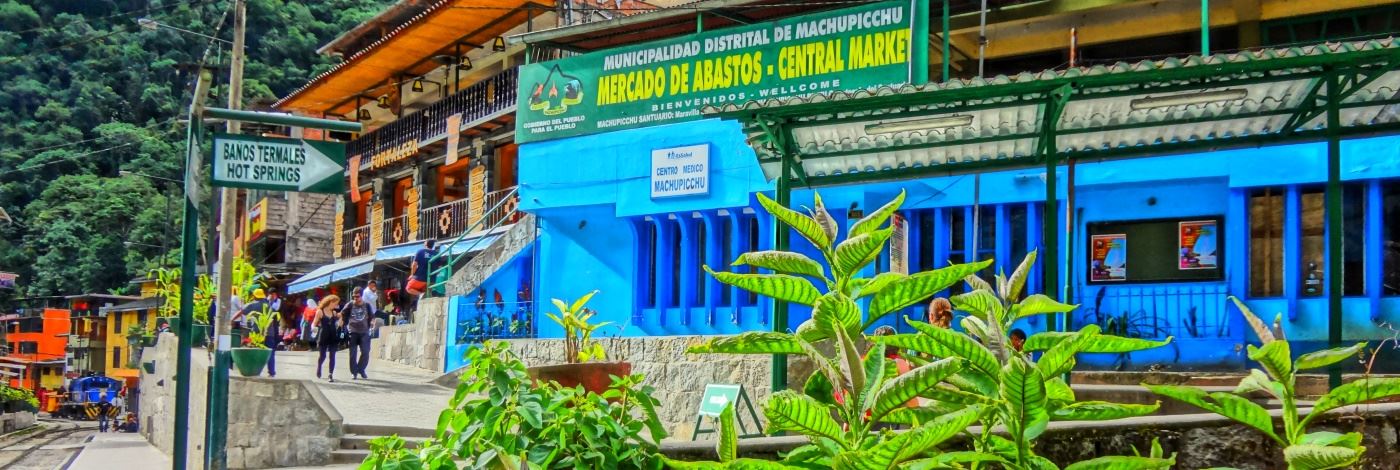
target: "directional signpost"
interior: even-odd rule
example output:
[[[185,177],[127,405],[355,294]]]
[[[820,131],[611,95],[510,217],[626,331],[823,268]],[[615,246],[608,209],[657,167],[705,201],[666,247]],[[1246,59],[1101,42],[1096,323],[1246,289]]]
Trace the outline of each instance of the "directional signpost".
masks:
[[[214,186],[315,193],[344,193],[345,145],[339,143],[281,138],[272,138],[227,134],[215,134],[212,180]]]

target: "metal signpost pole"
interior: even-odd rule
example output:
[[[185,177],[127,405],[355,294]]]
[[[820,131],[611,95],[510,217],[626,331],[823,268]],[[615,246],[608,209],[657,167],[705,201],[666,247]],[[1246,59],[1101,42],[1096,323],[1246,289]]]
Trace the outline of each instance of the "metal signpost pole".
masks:
[[[202,98],[207,95],[212,73],[207,70],[200,70],[189,111],[189,121],[187,133],[187,157],[186,161],[181,253],[181,283],[179,301],[180,319],[177,326],[178,344],[176,371],[176,403],[174,413],[173,470],[183,470],[187,467],[190,394],[190,378],[194,287],[197,281],[196,260],[198,253],[198,210],[194,200],[198,197],[197,175],[200,164],[198,139],[202,118]]]

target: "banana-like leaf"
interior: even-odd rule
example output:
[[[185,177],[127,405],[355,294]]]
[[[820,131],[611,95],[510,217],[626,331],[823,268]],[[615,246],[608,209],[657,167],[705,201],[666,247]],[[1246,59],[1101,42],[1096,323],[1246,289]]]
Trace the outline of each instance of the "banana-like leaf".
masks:
[[[975,369],[966,368],[953,375],[944,380],[960,390],[974,393],[978,393],[988,395],[995,395],[999,393],[999,385],[995,378]]]
[[[823,231],[829,241],[833,242],[837,239],[838,231],[838,226],[834,219],[826,209],[819,193],[814,193],[814,207],[810,212],[811,219],[816,221]]]
[[[760,204],[778,220],[791,227],[807,240],[820,249],[830,248],[831,239],[821,225],[814,219],[798,212],[782,206],[762,193],[757,193],[757,198]]]
[[[1296,362],[1296,370],[1300,371],[1325,367],[1347,359],[1356,358],[1361,351],[1363,351],[1367,344],[1366,342],[1361,342],[1349,347],[1337,348],[1318,351],[1301,355]]]
[[[801,463],[788,463],[750,458],[742,458],[724,463],[717,462],[697,461],[693,462],[672,460],[662,456],[664,467],[675,470],[797,470],[822,469],[827,467]],[[508,467],[513,469],[518,467]]]
[[[815,343],[830,338],[830,333],[821,329],[813,319],[810,318],[799,325],[794,334],[798,337],[810,343]]]
[[[933,347],[931,351],[914,350],[922,352],[929,352],[940,357],[959,357],[967,360],[972,366],[989,375],[994,376],[1001,372],[1001,365],[986,347],[963,334],[915,320],[906,319],[906,322],[920,333],[939,344],[942,348]]]
[[[838,441],[842,439],[841,426],[832,418],[830,409],[809,397],[787,390],[772,394],[764,406],[764,413],[768,420],[771,431],[791,431],[814,438],[823,437]]]
[[[870,303],[868,324],[890,313],[919,302],[938,292],[948,288],[967,275],[983,269],[991,264],[993,260],[987,260],[980,262],[954,265],[939,269],[917,273],[892,283],[874,296]]]
[[[578,298],[574,302],[570,307],[569,311],[573,312],[577,312],[581,311],[585,304],[594,296],[600,291],[594,290]]]
[[[736,429],[733,402],[727,404],[719,416],[719,439],[717,443],[717,454],[721,462],[729,462],[737,459],[737,446],[738,434]]]
[[[982,410],[974,407],[960,410],[937,418],[878,444],[863,453],[876,468],[886,469],[924,453],[964,430],[980,417]]]
[[[985,290],[989,292],[995,292],[995,288],[989,283],[983,279],[975,272],[964,277],[963,280],[967,285],[968,287],[967,291]]]
[[[732,266],[742,266],[746,265],[755,267],[768,269],[782,273],[811,276],[820,279],[824,279],[824,271],[821,264],[805,255],[793,252],[772,250],[742,253]]]
[[[822,295],[809,280],[801,277],[783,274],[746,274],[727,272],[716,272],[705,266],[705,270],[722,283],[739,287],[754,293],[779,300],[786,301],[802,305],[810,306]]]
[[[1336,446],[1348,448],[1356,448],[1362,444],[1362,435],[1357,432],[1353,432],[1344,434],[1327,431],[1319,431],[1303,435],[1300,444],[1306,444],[1328,446]]]
[[[1164,470],[1172,468],[1175,464],[1175,458],[1161,458],[1130,456],[1105,456],[1074,463],[1064,468],[1064,470]]]
[[[965,332],[979,338],[984,338],[988,337],[986,324],[981,318],[974,316],[964,316],[959,322]]]
[[[1286,392],[1282,384],[1272,380],[1262,371],[1258,369],[1251,369],[1250,374],[1243,379],[1237,386],[1233,393],[1240,395],[1245,395],[1257,391],[1262,391],[1270,394],[1276,399],[1282,399]]]
[[[893,232],[893,229],[883,229],[849,238],[839,244],[836,249],[834,258],[832,259],[833,267],[832,273],[834,278],[838,279],[851,276],[876,258]]]
[[[971,405],[946,402],[933,402],[930,404],[914,408],[902,407],[894,410],[877,421],[887,423],[902,424],[914,427],[933,420],[937,418],[966,408]]]
[[[806,352],[793,335],[783,333],[761,332],[748,332],[733,336],[715,337],[701,344],[691,346],[687,349],[687,353],[698,354],[805,354]]]
[[[1067,313],[1078,307],[1078,305],[1061,303],[1048,296],[1041,294],[1034,294],[1027,297],[1013,307],[1013,320],[1031,316],[1053,313]]]
[[[1021,356],[1012,356],[1001,372],[1002,381],[1001,398],[1006,404],[1007,415],[1006,426],[1014,441],[1027,442],[1039,436],[1045,429],[1049,421],[1044,378],[1036,368]]]
[[[1259,348],[1252,345],[1247,345],[1247,354],[1250,359],[1260,363],[1272,378],[1284,382],[1293,373],[1290,346],[1287,341],[1273,341]]]
[[[1075,395],[1071,387],[1064,381],[1063,377],[1055,377],[1046,381],[1046,387],[1047,399],[1051,401],[1072,402],[1076,400]]]
[[[814,444],[808,444],[799,447],[784,455],[782,462],[787,463],[800,463],[816,461],[830,456],[826,452],[821,446]]]
[[[560,299],[554,298],[556,299],[551,299],[551,301],[558,311],[562,314],[570,311],[569,306],[566,302]],[[555,320],[558,322],[562,324],[562,320]]]
[[[903,189],[899,194],[892,200],[883,206],[867,215],[853,224],[849,230],[848,238],[853,238],[860,235],[873,232],[880,228],[903,203],[906,195]]]
[[[849,390],[854,394],[859,394],[866,386],[866,379],[860,351],[856,347],[854,340],[845,330],[837,328],[834,333],[838,367],[850,386]],[[851,396],[851,400],[859,399]]]
[[[907,278],[907,275],[893,272],[878,273],[875,277],[864,280],[862,283],[856,285],[857,289],[856,298],[860,298],[877,294],[884,289],[895,282]],[[853,279],[851,283],[855,284],[858,279]]]
[[[1151,405],[1133,404],[1123,404],[1099,401],[1087,401],[1073,403],[1063,407],[1052,413],[1052,418],[1058,421],[1100,421],[1149,415],[1157,411],[1160,406],[1160,402]]]
[[[1172,385],[1156,385],[1142,384],[1157,395],[1177,400],[1216,414],[1221,415],[1262,432],[1281,445],[1286,444],[1275,432],[1273,423],[1268,411],[1261,406],[1237,395],[1219,392],[1208,394],[1204,391],[1195,387]]]
[[[663,462],[666,468],[674,470],[723,470],[729,468],[727,464],[719,462],[701,461],[683,461],[675,460],[662,456]]]
[[[804,384],[803,390],[803,394],[814,399],[823,404],[833,406],[837,405],[834,399],[834,388],[830,381],[824,374],[818,373],[812,373]]]
[[[860,398],[859,404],[863,410],[868,410],[875,400],[874,396],[877,390],[893,378],[898,375],[897,366],[893,360],[887,360],[882,347],[878,344],[873,344],[866,354],[863,363],[865,386],[858,391]]]
[[[930,388],[962,369],[966,361],[960,358],[946,358],[925,365],[893,378],[876,391],[872,398],[871,419],[879,420],[895,409],[904,408],[906,403],[917,396],[920,392]]]
[[[1173,340],[1172,336],[1160,341],[1100,334],[1095,336],[1093,340],[1083,346],[1079,352],[1084,353],[1124,353],[1150,349],[1167,345]],[[1062,341],[1076,334],[1072,332],[1060,332],[1048,331],[1030,335],[1023,347],[1023,351],[1045,351]]]
[[[978,289],[967,293],[952,296],[950,300],[955,309],[967,312],[973,316],[986,318],[989,312],[994,314],[999,323],[1004,320],[1004,307],[1001,300],[993,291],[986,289]]]
[[[1000,403],[996,396],[992,396],[958,390],[950,387],[936,386],[920,392],[919,397],[926,398],[941,403],[946,403],[960,405],[994,405]]]
[[[1230,298],[1240,311],[1251,327],[1263,344],[1268,344],[1276,340],[1270,328],[1257,316],[1238,298],[1231,296]]]
[[[1065,373],[1072,369],[1075,363],[1075,357],[1087,344],[1095,339],[1099,332],[1099,326],[1091,324],[1086,326],[1065,340],[1058,343],[1046,351],[1037,362],[1036,366],[1044,377],[1056,377]]]
[[[1305,428],[1307,423],[1326,412],[1340,407],[1393,397],[1400,396],[1400,378],[1382,378],[1370,377],[1344,384],[1323,396],[1316,401],[1311,412],[1300,424],[1300,428]]]
[[[861,323],[861,313],[858,305],[850,298],[839,292],[830,292],[818,298],[814,304],[812,312],[812,319],[818,329],[832,337],[834,332],[837,328],[843,330],[849,335],[858,334]]]
[[[840,392],[844,395],[853,389],[848,377],[842,373],[832,360],[827,357],[825,353],[816,349],[810,342],[798,338],[797,342],[811,361],[816,371],[826,376],[828,380],[833,386],[834,390]]]
[[[1038,256],[1037,250],[1031,250],[1007,280],[1007,288],[1001,293],[1003,298],[1011,302],[1015,302],[1019,299],[1022,292],[1028,276]]]
[[[962,464],[983,463],[993,463],[1010,464],[1007,460],[994,454],[972,451],[943,452],[933,457],[909,461],[901,469],[906,470],[927,470],[957,468],[965,468],[969,466]]]
[[[1355,449],[1335,446],[1325,446],[1310,444],[1290,445],[1284,449],[1284,456],[1290,470],[1319,470],[1350,467],[1358,461],[1364,452],[1364,447],[1359,447]]]

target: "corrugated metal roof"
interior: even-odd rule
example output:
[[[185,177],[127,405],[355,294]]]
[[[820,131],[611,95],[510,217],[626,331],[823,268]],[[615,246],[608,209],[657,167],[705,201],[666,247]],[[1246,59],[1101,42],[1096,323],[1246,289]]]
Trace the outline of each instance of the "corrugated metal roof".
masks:
[[[705,113],[745,119],[750,139],[770,177],[777,174],[778,150],[763,128],[778,123],[789,128],[803,168],[810,177],[1036,156],[1048,93],[1059,86],[1075,88],[1056,123],[1056,148],[1063,154],[1212,140],[1283,133],[1293,115],[1314,101],[1324,65],[1306,58],[1368,59],[1352,65],[1374,65],[1379,76],[1355,81],[1339,112],[1343,127],[1396,123],[1400,83],[1393,52],[1400,52],[1400,43],[1393,39],[1254,51],[1068,69],[925,84],[874,88],[847,92],[829,92],[707,107]],[[1326,120],[1321,110],[1289,132],[1322,128]],[[890,130],[890,124],[943,119],[940,125],[905,125],[914,129]],[[1167,71],[1188,69],[1203,72],[1190,79]],[[1230,67],[1263,61],[1280,67]]]

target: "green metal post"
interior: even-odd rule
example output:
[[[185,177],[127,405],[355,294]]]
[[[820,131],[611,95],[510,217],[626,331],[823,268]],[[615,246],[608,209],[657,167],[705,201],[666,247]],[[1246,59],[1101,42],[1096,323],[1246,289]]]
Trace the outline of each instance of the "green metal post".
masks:
[[[1326,209],[1327,223],[1326,227],[1327,247],[1328,339],[1330,349],[1341,347],[1342,339],[1343,250],[1342,231],[1342,185],[1340,177],[1340,124],[1338,104],[1340,91],[1339,76],[1335,73],[1328,73],[1327,78],[1327,166]],[[1335,365],[1329,368],[1329,389],[1335,389],[1341,385],[1341,369]]]
[[[697,13],[696,20],[696,34],[703,33],[703,13]]]
[[[1210,55],[1210,31],[1209,8],[1209,0],[1201,0],[1201,55],[1206,56]]]
[[[194,288],[197,282],[196,261],[198,254],[198,210],[193,200],[198,193],[196,189],[200,150],[198,138],[202,120],[202,100],[206,95],[213,74],[208,70],[202,70],[197,80],[189,112],[189,123],[187,131],[187,151],[182,233],[181,284],[179,302],[180,320],[177,327],[178,343],[176,366],[176,395],[172,469],[183,470],[187,467],[189,442],[190,379]]]
[[[949,0],[943,0],[942,5],[942,16],[941,20],[942,32],[942,62],[941,66],[942,70],[942,81],[947,82],[950,78],[951,46],[949,32],[950,34],[950,13]]]
[[[784,142],[782,151],[781,168],[776,185],[776,199],[779,205],[786,207],[790,206],[791,188],[790,174],[792,170],[791,155],[788,154],[788,143]],[[787,358],[785,354],[775,354],[772,359],[771,374],[771,393],[788,389]],[[786,332],[788,321],[788,303],[783,301],[774,300],[772,328],[774,332]],[[775,235],[775,249],[779,251],[785,251],[790,249],[790,229],[775,220],[773,224]]]
[[[911,75],[910,79],[912,84],[924,84],[929,82],[929,26],[928,22],[929,10],[929,0],[915,0],[915,4],[911,19],[912,23],[912,29],[911,33],[912,39]]]
[[[1061,266],[1059,260],[1059,225],[1057,169],[1057,158],[1058,154],[1055,142],[1056,137],[1055,130],[1062,102],[1056,93],[1051,93],[1047,101],[1042,107],[1043,117],[1041,126],[1040,149],[1044,153],[1046,173],[1045,178],[1045,201],[1042,213],[1044,254],[1043,269],[1043,293],[1054,298],[1060,298],[1059,270]],[[1050,314],[1047,318],[1048,322],[1047,329],[1053,328],[1063,331],[1063,325],[1058,314]]]
[[[357,122],[307,117],[278,113],[218,108],[204,108],[204,116],[213,119],[223,119],[232,121],[253,122],[294,127],[303,127],[353,133],[363,133],[363,125]]]

